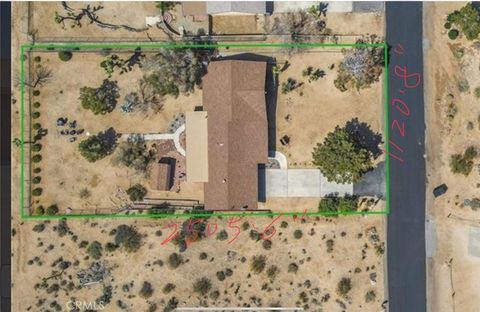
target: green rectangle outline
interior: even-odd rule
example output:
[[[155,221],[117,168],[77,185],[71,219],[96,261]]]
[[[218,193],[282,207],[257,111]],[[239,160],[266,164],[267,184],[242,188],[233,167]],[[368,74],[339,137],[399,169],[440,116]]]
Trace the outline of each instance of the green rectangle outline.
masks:
[[[390,114],[389,109],[388,56],[388,45],[385,42],[381,43],[367,43],[363,44],[351,43],[228,43],[206,44],[174,43],[164,43],[156,44],[148,43],[126,44],[113,44],[109,43],[103,44],[64,44],[60,43],[32,44],[21,45],[20,52],[20,128],[20,140],[21,144],[20,157],[20,215],[22,220],[76,219],[103,218],[171,218],[214,217],[231,217],[236,216],[240,217],[253,216],[314,216],[333,217],[341,215],[388,215],[390,212],[390,178],[389,133]],[[384,50],[384,89],[383,96],[384,108],[384,140],[386,156],[385,161],[386,168],[385,175],[385,184],[386,190],[385,195],[386,205],[385,210],[364,212],[365,211],[335,212],[238,212],[237,213],[209,211],[202,213],[164,214],[81,214],[45,215],[25,215],[24,210],[24,109],[24,52],[39,49],[69,50],[74,49],[98,49],[109,48],[124,49],[147,48],[213,48],[255,48],[259,47],[298,48],[331,47],[341,48],[350,47],[382,47]]]

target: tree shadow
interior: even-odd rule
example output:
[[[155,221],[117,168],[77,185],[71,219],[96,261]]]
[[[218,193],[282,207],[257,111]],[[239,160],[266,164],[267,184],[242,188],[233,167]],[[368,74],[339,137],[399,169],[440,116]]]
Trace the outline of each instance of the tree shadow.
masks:
[[[116,132],[111,126],[110,128],[102,132],[98,133],[97,137],[102,143],[102,145],[107,154],[111,154],[117,145],[117,140],[120,135],[116,133]]]
[[[378,158],[382,153],[380,146],[383,142],[381,133],[375,133],[367,123],[358,121],[358,118],[354,118],[346,123],[345,128],[347,132],[350,137],[356,144],[358,148],[365,149],[370,153],[374,159]]]

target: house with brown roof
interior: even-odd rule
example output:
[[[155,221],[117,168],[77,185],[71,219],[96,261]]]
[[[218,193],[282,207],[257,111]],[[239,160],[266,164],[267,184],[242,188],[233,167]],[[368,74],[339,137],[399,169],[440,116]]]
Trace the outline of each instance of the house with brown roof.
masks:
[[[205,210],[253,210],[258,208],[258,165],[268,162],[268,144],[265,84],[267,66],[266,62],[229,60],[212,61],[208,67],[208,73],[202,78],[203,103],[207,121],[205,140],[208,148],[204,165],[208,170],[208,177],[205,177],[204,194]],[[190,170],[187,156],[187,181]],[[187,140],[187,154],[192,151]],[[189,136],[187,124],[187,138]]]
[[[150,187],[155,190],[168,191],[172,188],[173,182],[173,178],[175,167],[175,160],[171,158],[165,157],[154,163],[153,163],[150,169]]]

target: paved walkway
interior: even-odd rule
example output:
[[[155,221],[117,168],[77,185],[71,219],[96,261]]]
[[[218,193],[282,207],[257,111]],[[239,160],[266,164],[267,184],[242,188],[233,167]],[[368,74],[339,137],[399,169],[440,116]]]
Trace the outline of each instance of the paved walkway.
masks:
[[[319,198],[324,197],[329,194],[336,193],[340,196],[344,196],[346,194],[353,194],[353,184],[341,184],[330,182],[324,177],[318,169],[265,169],[265,197],[315,197]]]
[[[180,142],[180,138],[181,134],[185,131],[185,124],[183,124],[173,133],[168,133],[146,134],[122,134],[121,139],[125,141],[126,141],[131,137],[139,135],[144,141],[159,140],[173,140],[176,150],[183,156],[187,155],[186,154],[185,149],[181,146]]]

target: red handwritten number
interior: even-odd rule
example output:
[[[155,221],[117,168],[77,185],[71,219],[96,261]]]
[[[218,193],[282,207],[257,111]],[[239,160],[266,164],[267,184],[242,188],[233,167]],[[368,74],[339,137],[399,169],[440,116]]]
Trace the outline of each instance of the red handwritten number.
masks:
[[[415,73],[407,74],[407,70],[406,66],[401,66],[395,65],[394,70],[395,75],[403,79],[403,83],[404,87],[409,88],[409,89],[418,87],[420,83],[421,79],[420,73]]]
[[[236,233],[234,237],[230,240],[228,242],[229,244],[236,240],[239,235],[241,232],[240,226],[236,225],[233,224],[236,223],[242,220],[244,218],[242,217],[237,217],[239,218],[231,217],[228,221],[228,227],[231,228],[236,229]]]
[[[396,126],[400,135],[403,137],[405,136],[405,123],[406,122],[402,121],[401,126],[397,119],[394,119],[392,122],[391,127],[393,131],[394,127],[395,126]]]
[[[162,241],[161,245],[165,245],[166,244],[175,238],[179,235],[178,228],[178,224],[174,223],[171,223],[161,229],[173,228],[171,227],[175,228],[174,229],[172,233],[164,240]]]
[[[211,235],[215,234],[218,228],[218,226],[216,222],[209,222],[208,224],[207,222],[206,233],[207,231],[207,236],[211,236]],[[210,228],[211,227],[213,223],[214,227],[214,229],[212,232]]]
[[[279,215],[266,227],[261,235],[261,238],[264,240],[268,240],[272,238],[275,235],[276,231],[275,227],[273,226],[278,220],[282,215]]]
[[[404,115],[408,117],[410,114],[410,112],[409,108],[403,100],[396,98],[392,100],[391,105],[393,106],[400,112]]]
[[[189,222],[187,228],[188,237],[185,243],[186,243],[187,247],[190,243],[197,241],[199,235],[197,230],[194,227],[195,224],[203,222],[205,220],[202,218],[195,219],[191,218],[190,217]]]

